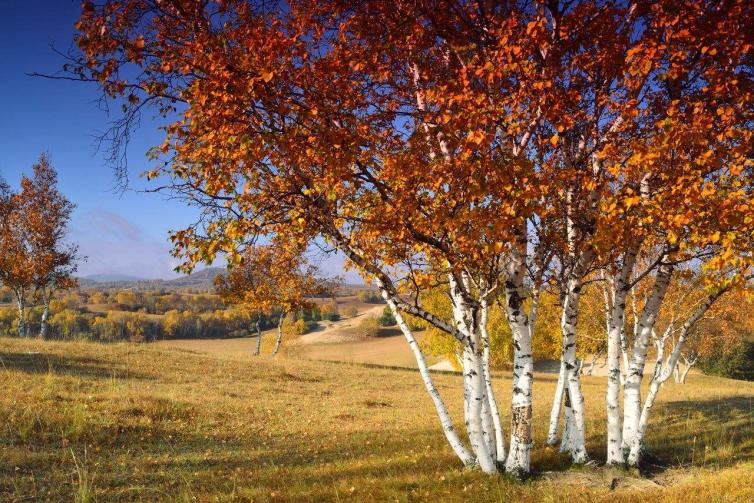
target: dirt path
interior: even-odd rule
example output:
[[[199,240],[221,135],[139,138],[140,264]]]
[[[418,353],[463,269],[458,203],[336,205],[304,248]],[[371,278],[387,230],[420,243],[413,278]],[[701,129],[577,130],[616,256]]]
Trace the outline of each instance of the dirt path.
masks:
[[[384,307],[383,305],[374,305],[356,315],[356,316],[336,321],[319,321],[320,328],[314,331],[301,336],[292,341],[292,345],[315,344],[341,342],[353,342],[353,338],[346,333],[346,329],[356,327],[365,317],[377,317],[381,314]]]

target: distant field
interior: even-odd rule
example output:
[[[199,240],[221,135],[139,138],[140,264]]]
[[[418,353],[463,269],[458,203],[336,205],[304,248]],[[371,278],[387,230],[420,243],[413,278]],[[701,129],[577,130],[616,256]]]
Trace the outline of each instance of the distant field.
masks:
[[[523,483],[461,470],[441,434],[434,411],[416,372],[287,358],[226,357],[152,345],[28,341],[0,337],[0,501],[208,501],[620,501],[753,501],[754,493],[754,383],[694,375],[685,386],[669,383],[657,403],[647,444],[655,457],[647,479],[594,467],[569,469],[566,457],[544,446],[548,408],[556,377],[537,373],[535,387],[533,479]],[[588,447],[599,463],[604,451],[604,378],[583,378],[588,410]],[[462,398],[457,374],[436,374],[436,381],[458,425],[462,428]],[[493,382],[501,404],[510,400],[510,381],[506,373]]]
[[[350,318],[346,317],[336,322],[321,321],[319,329],[302,336],[285,335],[281,353],[303,359],[361,363],[416,368],[416,362],[404,337],[396,328],[381,329],[379,336],[365,339],[356,335],[359,322],[366,316],[377,316],[382,312],[383,306],[358,302],[355,298],[338,299],[339,307],[352,306],[357,307],[359,315]],[[153,343],[159,346],[205,352],[224,357],[249,357],[256,349],[256,337],[225,339],[178,339],[159,341]],[[277,329],[263,331],[263,355],[271,353],[277,334]],[[431,364],[436,360],[430,359]]]

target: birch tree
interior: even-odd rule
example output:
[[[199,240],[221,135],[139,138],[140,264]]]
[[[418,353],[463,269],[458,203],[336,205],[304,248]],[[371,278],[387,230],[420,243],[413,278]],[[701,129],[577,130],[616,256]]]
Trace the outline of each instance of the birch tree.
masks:
[[[0,257],[0,281],[13,292],[18,310],[18,320],[17,333],[19,337],[27,337],[29,333],[27,322],[27,302],[33,285],[32,264],[26,240],[27,235],[23,224],[22,201],[19,195],[13,192],[6,182],[0,180],[0,246],[2,246]]]
[[[27,316],[29,302],[39,299],[43,305],[40,333],[41,337],[47,337],[50,299],[55,291],[67,289],[76,284],[73,278],[79,259],[76,246],[65,242],[70,216],[74,206],[59,191],[57,185],[57,174],[45,153],[33,167],[32,177],[22,176],[19,191],[14,194],[4,181],[0,186],[0,240],[3,252],[0,261],[0,281],[14,292],[18,309],[18,335],[25,338],[31,334]]]
[[[640,28],[651,21],[673,25],[666,15],[673,4],[592,2],[500,3],[453,2],[440,8],[432,2],[291,2],[287,9],[276,9],[263,2],[234,1],[195,3],[110,0],[99,6],[85,1],[70,70],[75,79],[97,82],[109,98],[122,99],[125,112],[109,133],[122,140],[150,105],[170,121],[164,142],[152,151],[157,167],[148,174],[170,180],[165,189],[202,209],[198,222],[171,235],[185,269],[225,252],[231,262],[240,262],[244,245],[255,239],[282,236],[303,248],[317,240],[342,253],[362,275],[377,286],[396,316],[413,315],[457,340],[463,351],[467,432],[464,449],[427,371],[419,372],[437,410],[446,438],[462,463],[497,474],[501,433],[486,382],[483,315],[488,292],[503,292],[514,344],[514,389],[506,470],[520,474],[528,473],[531,444],[532,320],[537,313],[527,299],[526,268],[532,261],[533,227],[547,221],[558,249],[565,293],[561,322],[569,424],[566,444],[576,462],[586,461],[585,421],[576,356],[579,297],[585,278],[608,259],[606,251],[616,245],[608,216],[621,217],[604,204],[613,192],[621,194],[622,208],[633,203],[632,184],[641,179],[639,156],[651,151],[652,171],[662,182],[667,150],[646,148],[639,135],[656,117],[640,113],[639,98],[653,88],[646,79],[665,33]],[[445,281],[453,308],[449,317],[438,316],[420,302],[427,276]],[[422,370],[421,350],[401,326]],[[704,19],[697,8],[693,20]]]
[[[407,12],[378,1],[347,21],[342,32],[364,44],[334,38],[327,42],[332,51],[323,55],[312,50],[317,40],[330,34],[317,31],[318,16],[343,24],[337,9],[321,10],[305,3],[293,5],[289,18],[267,25],[274,15],[262,13],[247,4],[225,3],[232,21],[223,32],[201,29],[188,35],[160,20],[192,18],[202,27],[211,11],[177,12],[170,6],[130,2],[128,13],[112,2],[110,17],[88,4],[79,26],[86,35],[79,40],[82,50],[90,56],[82,67],[86,77],[98,79],[106,91],[135,90],[129,111],[137,112],[141,101],[175,100],[187,106],[189,113],[169,130],[181,140],[165,144],[164,153],[186,168],[170,188],[209,210],[202,216],[215,225],[195,226],[173,235],[178,248],[187,251],[188,264],[214,256],[220,250],[232,253],[237,241],[258,233],[287,234],[305,242],[318,235],[338,249],[367,276],[374,278],[399,310],[418,317],[457,338],[464,345],[474,384],[469,403],[480,403],[485,387],[480,379],[483,350],[477,322],[479,306],[463,274],[474,274],[507,246],[510,222],[521,222],[528,205],[508,216],[499,211],[500,205],[526,201],[536,185],[519,194],[505,189],[533,172],[530,165],[518,162],[503,170],[494,167],[509,152],[512,139],[521,151],[532,134],[512,118],[507,131],[494,132],[499,123],[484,115],[454,114],[479,103],[473,96],[463,97],[464,79],[457,79],[472,63],[490,74],[495,68],[473,61],[471,52],[452,57],[422,32],[428,25],[414,24],[404,31]],[[441,266],[456,285],[453,296],[458,308],[454,319],[442,320],[418,305],[403,301],[389,268],[418,256]],[[170,82],[157,96],[148,76],[126,84],[95,62],[110,53],[119,63],[170,69]],[[497,470],[478,417],[484,407],[478,407],[469,419],[469,438],[477,451],[475,463],[489,473]],[[228,82],[254,82],[251,88],[231,90],[238,99],[215,101],[216,91],[228,96]],[[411,115],[422,136],[404,135],[395,122]],[[211,142],[213,152],[209,172],[197,169]],[[448,116],[442,137],[433,125],[441,123],[426,114]],[[436,76],[456,88],[438,94]],[[109,45],[114,40],[138,51],[135,55]],[[195,86],[178,77],[184,67],[189,69]],[[499,57],[517,60],[518,50],[507,49]],[[226,67],[208,63],[216,57],[235,63]],[[170,42],[155,36],[163,29],[171,32]],[[524,32],[525,24],[497,28]],[[209,138],[222,130],[223,146]],[[502,145],[500,150],[484,148],[483,141]],[[419,58],[417,82],[410,62]],[[387,40],[373,30],[389,27]],[[259,57],[252,60],[242,56],[252,49]],[[417,98],[418,86],[423,88],[424,106]],[[102,23],[119,27],[101,32]],[[233,121],[232,117],[247,116],[245,123]],[[194,99],[186,94],[192,89],[198,93]],[[116,31],[129,36],[110,38]],[[521,114],[531,123],[527,108]],[[165,8],[167,16],[154,16]],[[379,86],[391,92],[375,92]]]
[[[39,336],[43,338],[48,337],[50,309],[50,301],[55,292],[69,289],[77,285],[74,276],[80,259],[77,246],[66,242],[69,222],[75,206],[58,189],[57,174],[47,154],[43,154],[33,168],[32,178],[22,177],[19,196],[23,202],[22,212],[28,251],[30,255],[33,277],[33,297],[41,301],[43,308]]]
[[[288,314],[303,309],[312,309],[314,305],[313,297],[333,296],[340,282],[323,277],[317,267],[306,258],[305,251],[298,247],[278,239],[269,244],[254,244],[247,246],[240,257],[239,262],[225,275],[218,275],[215,279],[215,289],[224,301],[240,305],[258,315],[255,324],[257,335],[256,355],[260,353],[262,336],[259,326],[259,318],[263,315],[276,318],[277,335],[272,353],[272,357],[278,353],[283,339],[283,321]]]

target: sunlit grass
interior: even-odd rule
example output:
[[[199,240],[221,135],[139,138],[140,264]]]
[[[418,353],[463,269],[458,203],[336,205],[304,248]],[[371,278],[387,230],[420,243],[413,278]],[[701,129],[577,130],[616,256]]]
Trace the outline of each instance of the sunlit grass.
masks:
[[[570,469],[567,457],[544,445],[549,404],[556,376],[538,374],[535,392],[533,478],[523,483],[461,470],[445,442],[416,371],[371,368],[355,365],[263,357],[217,358],[191,352],[145,345],[40,342],[0,338],[0,501],[42,500],[63,501],[512,501],[559,501],[641,500],[653,494],[661,501],[751,501],[754,497],[754,435],[752,409],[754,384],[694,375],[685,386],[670,383],[661,393],[648,436],[651,464],[644,480],[631,473],[594,468]],[[590,451],[599,463],[604,451],[604,380],[585,377]],[[436,382],[461,428],[462,406],[458,375],[436,374]],[[510,379],[501,376],[494,384],[501,404],[510,399]]]

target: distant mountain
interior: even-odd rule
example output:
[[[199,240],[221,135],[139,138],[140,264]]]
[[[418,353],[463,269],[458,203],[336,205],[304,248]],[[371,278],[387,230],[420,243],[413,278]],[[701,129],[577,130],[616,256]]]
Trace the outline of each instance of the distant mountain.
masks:
[[[80,287],[98,289],[120,289],[153,290],[163,289],[174,290],[185,288],[204,290],[214,288],[214,280],[216,276],[224,273],[225,269],[217,267],[209,267],[188,275],[168,280],[162,279],[147,279],[121,274],[96,274],[78,278]]]
[[[210,267],[194,272],[189,275],[165,281],[166,285],[182,288],[187,287],[212,287],[214,284],[214,280],[217,276],[225,273],[225,269],[218,267]]]
[[[145,281],[145,279],[136,276],[132,276],[124,274],[112,273],[103,273],[101,274],[94,274],[85,276],[79,279],[87,280],[91,282],[100,283],[123,282],[128,282]]]

